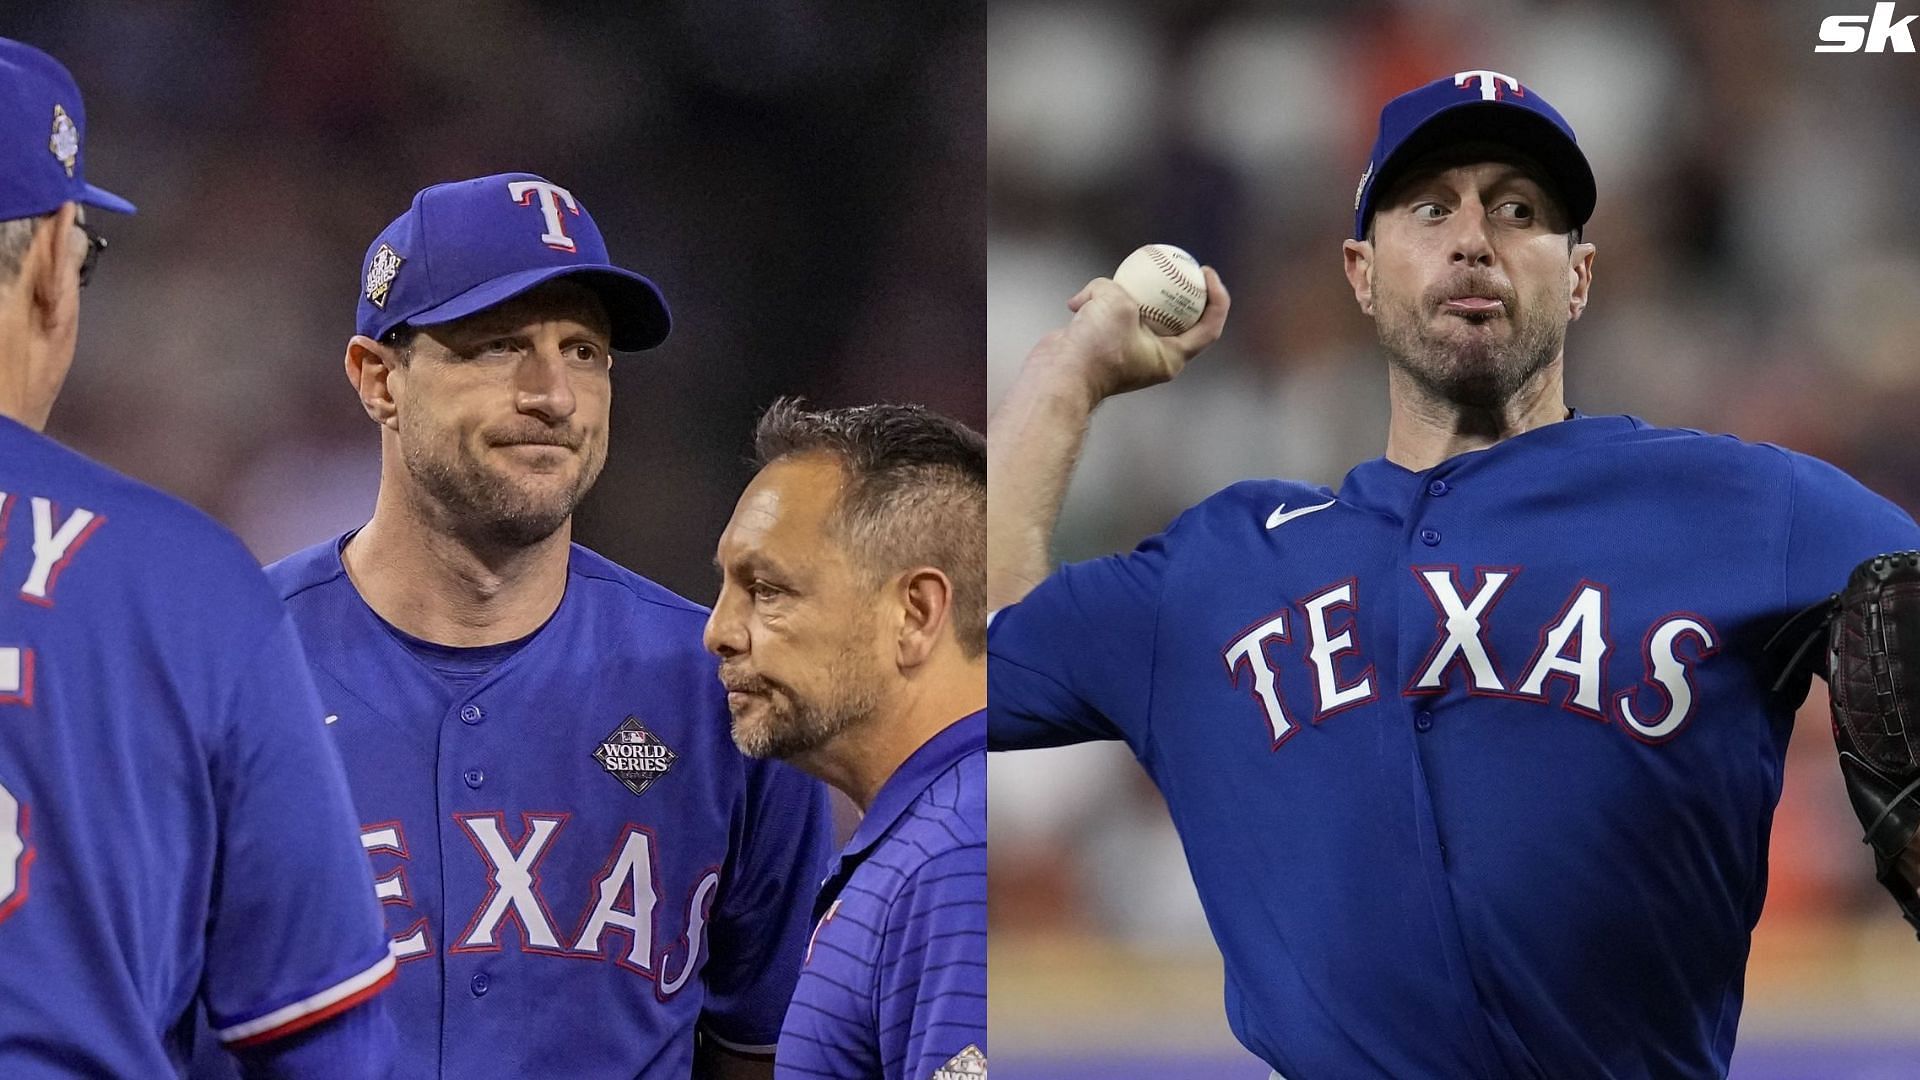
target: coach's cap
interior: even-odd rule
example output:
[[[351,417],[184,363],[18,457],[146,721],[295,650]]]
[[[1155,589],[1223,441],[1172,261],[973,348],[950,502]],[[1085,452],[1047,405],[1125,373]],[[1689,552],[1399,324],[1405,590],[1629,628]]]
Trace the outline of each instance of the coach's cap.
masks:
[[[115,212],[132,213],[135,205],[84,181],[85,114],[79,90],[65,67],[52,57],[21,42],[0,38],[0,220],[11,220],[51,213],[70,201]]]
[[[1429,152],[1455,142],[1479,140],[1509,145],[1529,155],[1545,169],[1576,229],[1586,224],[1597,200],[1593,173],[1565,118],[1540,96],[1510,76],[1493,71],[1471,70],[1445,77],[1396,97],[1382,109],[1378,136],[1355,197],[1355,239],[1363,238],[1377,198],[1390,185],[1398,170]]]
[[[638,351],[658,346],[670,331],[670,315],[660,291],[647,277],[611,264],[603,239],[589,214],[570,191],[534,174],[508,173],[431,186],[417,193],[410,207],[374,240],[363,261],[356,332],[378,340],[401,324],[432,325],[454,321],[503,302],[557,277],[571,277],[599,293],[611,319],[611,346],[620,351]]]

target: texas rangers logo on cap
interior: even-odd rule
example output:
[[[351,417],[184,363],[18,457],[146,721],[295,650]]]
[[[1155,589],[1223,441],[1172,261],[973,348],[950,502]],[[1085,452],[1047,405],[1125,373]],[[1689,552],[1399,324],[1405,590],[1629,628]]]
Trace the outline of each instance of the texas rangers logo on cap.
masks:
[[[62,105],[56,103],[53,108],[52,131],[49,141],[49,150],[64,167],[66,174],[70,179],[73,175],[80,145],[77,128]]]

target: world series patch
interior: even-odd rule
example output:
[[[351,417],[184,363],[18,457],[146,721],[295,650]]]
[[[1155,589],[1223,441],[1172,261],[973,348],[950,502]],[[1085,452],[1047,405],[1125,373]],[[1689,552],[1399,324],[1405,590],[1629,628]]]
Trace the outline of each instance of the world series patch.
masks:
[[[405,259],[390,246],[382,242],[370,261],[365,284],[365,294],[368,300],[378,308],[384,309],[392,283]]]
[[[636,795],[641,794],[668,771],[677,757],[659,738],[649,731],[634,716],[630,716],[602,742],[592,755],[607,771]]]
[[[987,1058],[977,1045],[970,1044],[933,1073],[929,1080],[984,1080],[987,1076]]]
[[[63,166],[68,177],[73,177],[79,146],[79,140],[77,128],[61,105],[55,104],[53,111],[52,125],[49,143],[49,150]]]

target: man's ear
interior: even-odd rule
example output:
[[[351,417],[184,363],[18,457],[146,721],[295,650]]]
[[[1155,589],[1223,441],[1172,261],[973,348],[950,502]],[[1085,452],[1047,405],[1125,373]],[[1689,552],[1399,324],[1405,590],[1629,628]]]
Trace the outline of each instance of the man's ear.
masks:
[[[1569,256],[1570,291],[1569,298],[1569,321],[1578,319],[1587,305],[1593,278],[1593,266],[1596,250],[1594,244],[1582,242],[1574,245]]]
[[[66,202],[46,220],[39,222],[22,263],[21,276],[30,286],[35,321],[41,325],[51,325],[61,317],[61,312],[70,311],[77,297],[79,267],[85,256],[86,246],[76,241],[84,237],[77,225],[78,206],[72,202]]]
[[[934,653],[941,638],[952,631],[953,584],[943,571],[932,567],[920,567],[905,572],[896,579],[896,594],[902,604],[897,645],[897,662],[903,671],[923,665]]]
[[[1373,313],[1373,253],[1371,241],[1347,239],[1342,244],[1346,275],[1361,311],[1371,317]]]
[[[397,381],[404,383],[404,366],[399,363],[396,347],[356,334],[350,341],[344,359],[345,371],[349,381],[356,389],[367,415],[377,423],[389,427],[396,426],[398,406],[396,400],[395,371],[401,372],[403,377]]]

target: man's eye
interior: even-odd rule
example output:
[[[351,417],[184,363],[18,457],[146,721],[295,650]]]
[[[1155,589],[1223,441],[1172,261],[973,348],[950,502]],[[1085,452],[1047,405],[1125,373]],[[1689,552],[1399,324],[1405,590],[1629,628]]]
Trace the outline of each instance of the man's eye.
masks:
[[[748,587],[749,594],[757,601],[764,601],[769,600],[779,595],[781,591],[775,586],[763,581],[754,581]]]
[[[1528,203],[1515,200],[1511,200],[1501,204],[1496,209],[1496,213],[1521,221],[1527,221],[1532,219],[1534,215],[1533,209]]]
[[[570,348],[570,354],[574,360],[582,363],[591,364],[600,362],[604,359],[604,355],[598,347],[590,343],[580,343]]]
[[[1432,221],[1439,220],[1445,216],[1446,212],[1445,208],[1436,203],[1429,202],[1419,204],[1413,208],[1413,215],[1417,220]]]

